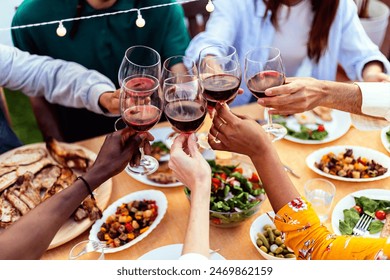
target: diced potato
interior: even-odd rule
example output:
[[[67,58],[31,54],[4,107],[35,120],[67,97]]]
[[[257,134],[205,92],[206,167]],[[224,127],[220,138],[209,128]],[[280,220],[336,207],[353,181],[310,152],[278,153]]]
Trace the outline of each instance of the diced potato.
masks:
[[[360,172],[358,171],[353,171],[352,173],[352,177],[358,179],[356,178],[360,178]]]

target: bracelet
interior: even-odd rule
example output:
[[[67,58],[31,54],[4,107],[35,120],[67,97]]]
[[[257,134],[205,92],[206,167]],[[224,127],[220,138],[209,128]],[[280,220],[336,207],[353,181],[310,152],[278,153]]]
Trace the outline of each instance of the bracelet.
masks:
[[[81,176],[77,177],[77,179],[79,179],[83,181],[85,186],[86,186],[87,189],[92,199],[95,200],[95,198],[92,191],[90,186],[88,182]]]

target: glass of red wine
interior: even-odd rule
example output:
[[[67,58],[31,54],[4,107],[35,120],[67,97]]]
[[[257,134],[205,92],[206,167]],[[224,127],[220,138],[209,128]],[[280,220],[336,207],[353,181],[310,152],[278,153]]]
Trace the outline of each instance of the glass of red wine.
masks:
[[[196,64],[194,60],[187,56],[181,55],[177,55],[167,58],[162,65],[162,71],[161,86],[163,87],[165,80],[172,77],[187,75],[193,75],[198,76],[198,70]],[[166,139],[168,146],[172,145],[174,139],[180,132],[174,131],[168,135]]]
[[[236,49],[232,46],[220,44],[216,44],[202,49],[199,55],[198,70],[199,68],[199,76],[201,80],[204,91],[204,95],[208,102],[209,111],[212,111],[217,102],[225,103],[234,99],[241,82],[241,75],[242,77],[241,69]]]
[[[160,80],[161,76],[161,59],[159,53],[155,50],[149,47],[141,45],[136,45],[131,47],[126,50],[119,69],[118,72],[118,82],[120,87],[122,86],[122,82],[126,77],[138,74],[149,75],[155,77]]]
[[[124,79],[122,84],[120,98],[120,104],[121,118],[126,125],[138,132],[145,132],[151,129],[160,119],[163,110],[164,102],[159,80],[154,76],[139,74],[135,74]],[[125,170],[129,173],[144,175],[150,174],[154,172],[158,169],[159,165],[158,161],[153,157],[148,155],[144,155],[144,150],[140,147],[141,155],[140,165],[136,166],[128,165]]]
[[[192,75],[184,75],[182,76],[170,77],[164,81],[163,92],[164,92],[165,104],[164,112],[167,119],[174,128],[181,133],[194,133],[200,128],[204,121],[207,111],[207,100],[204,98],[201,85],[198,76]]]
[[[284,67],[279,49],[272,47],[259,47],[247,52],[245,59],[245,75],[244,75],[246,84],[248,88],[255,97],[260,98],[266,97],[265,92],[266,89],[284,84],[285,78],[285,74]],[[273,137],[272,142],[282,139],[287,133],[287,129],[281,124],[272,123],[272,115],[270,115],[267,107],[265,109],[268,115],[268,119],[267,124],[263,125],[264,130]]]

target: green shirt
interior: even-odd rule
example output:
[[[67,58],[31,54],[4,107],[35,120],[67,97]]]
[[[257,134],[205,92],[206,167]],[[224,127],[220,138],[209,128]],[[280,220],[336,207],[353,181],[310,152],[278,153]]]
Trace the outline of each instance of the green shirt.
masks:
[[[77,21],[63,22],[68,34],[61,38],[56,34],[57,24],[12,30],[12,38],[16,47],[36,54],[49,56],[79,63],[87,68],[96,70],[107,76],[118,86],[118,70],[126,49],[134,45],[146,45],[156,50],[161,55],[161,64],[167,57],[184,54],[190,39],[185,23],[183,10],[180,4],[164,7],[142,10],[142,16],[147,24],[142,28],[136,27],[137,12],[132,12]],[[13,26],[78,17],[76,11],[78,0],[24,0],[17,10],[12,22]],[[93,118],[84,120],[86,114],[98,116],[94,113],[84,114],[80,116],[72,116],[71,120],[69,113],[64,116],[61,126],[68,126],[68,128],[61,127],[67,141],[75,141],[103,134],[113,130],[112,121],[108,122],[106,127],[102,120],[108,118],[102,116],[98,119]],[[135,8],[146,7],[166,3],[174,2],[176,0],[118,0],[111,8],[102,10],[95,10],[85,2],[85,6],[79,16],[86,16]],[[77,30],[73,37],[70,36],[73,25],[78,25]],[[69,109],[73,114],[81,109]],[[87,130],[97,130],[89,135]],[[71,134],[78,134],[73,137],[67,138]],[[77,132],[75,126],[81,127]],[[62,109],[60,115],[64,114]]]

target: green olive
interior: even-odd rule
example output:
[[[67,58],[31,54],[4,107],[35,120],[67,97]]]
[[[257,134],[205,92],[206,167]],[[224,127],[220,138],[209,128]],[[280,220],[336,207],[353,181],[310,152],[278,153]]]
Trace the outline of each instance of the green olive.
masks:
[[[281,237],[279,236],[275,238],[275,244],[278,244],[276,245],[281,246],[283,243],[283,241]]]
[[[261,250],[266,253],[268,253],[268,251],[267,247],[263,246],[261,246],[260,249]]]

